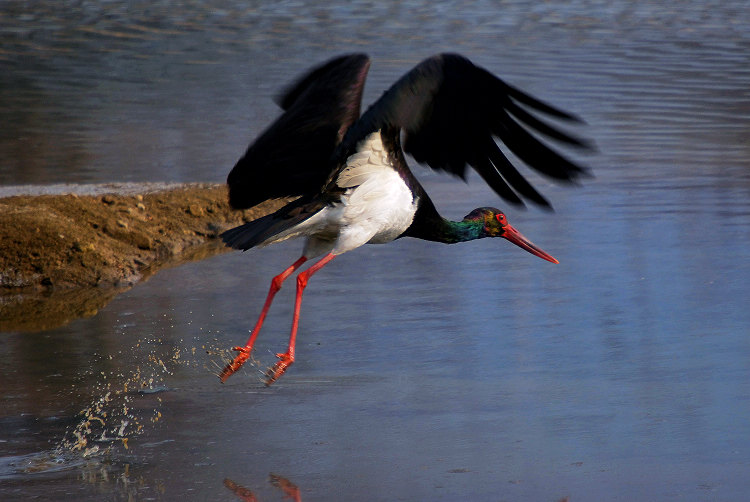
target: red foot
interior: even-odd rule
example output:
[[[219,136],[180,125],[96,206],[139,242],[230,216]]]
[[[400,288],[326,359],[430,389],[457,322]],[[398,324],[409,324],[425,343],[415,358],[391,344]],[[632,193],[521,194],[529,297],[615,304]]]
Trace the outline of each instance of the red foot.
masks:
[[[272,384],[285,373],[285,372],[294,361],[294,357],[288,353],[280,353],[276,355],[279,359],[266,373],[266,386],[270,386]]]
[[[231,349],[239,352],[235,358],[228,364],[225,367],[222,371],[219,376],[222,383],[223,383],[245,363],[249,359],[251,350],[247,347],[238,347]]]

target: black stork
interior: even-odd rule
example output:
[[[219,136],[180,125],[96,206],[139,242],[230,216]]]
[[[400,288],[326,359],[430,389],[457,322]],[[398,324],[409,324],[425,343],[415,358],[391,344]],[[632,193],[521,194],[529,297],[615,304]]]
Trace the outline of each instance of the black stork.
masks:
[[[311,258],[323,257],[298,275],[294,312],[287,352],[277,354],[278,360],[266,373],[266,385],[274,383],[295,360],[295,345],[302,295],[310,277],[339,255],[368,243],[386,243],[405,236],[443,243],[454,243],[489,237],[502,237],[544,260],[559,263],[511,226],[502,211],[487,206],[473,210],[461,221],[450,221],[442,217],[407,165],[403,152],[411,154],[415,160],[464,179],[469,164],[502,199],[521,206],[524,199],[551,210],[551,206],[516,169],[494,141],[498,138],[521,162],[556,180],[572,182],[588,171],[548,147],[529,131],[580,149],[590,148],[588,143],[554,127],[536,115],[580,123],[575,116],[551,106],[511,86],[458,54],[439,54],[420,63],[399,80],[360,117],[360,101],[370,61],[364,54],[343,55],[311,70],[281,94],[278,103],[285,112],[253,142],[228,175],[230,205],[237,209],[248,208],[272,198],[298,197],[275,212],[221,234],[226,245],[243,250],[301,236],[307,237],[302,256],[273,280],[259,318],[245,346],[233,348],[239,353],[220,373],[222,383],[243,365],[249,356],[275,294],[285,280]]]

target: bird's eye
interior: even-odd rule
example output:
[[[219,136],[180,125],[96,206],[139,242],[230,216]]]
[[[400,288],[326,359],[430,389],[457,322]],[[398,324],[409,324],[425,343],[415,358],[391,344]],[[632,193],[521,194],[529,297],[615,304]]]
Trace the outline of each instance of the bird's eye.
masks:
[[[501,225],[505,225],[507,222],[506,218],[504,214],[498,214],[497,213],[496,218]]]

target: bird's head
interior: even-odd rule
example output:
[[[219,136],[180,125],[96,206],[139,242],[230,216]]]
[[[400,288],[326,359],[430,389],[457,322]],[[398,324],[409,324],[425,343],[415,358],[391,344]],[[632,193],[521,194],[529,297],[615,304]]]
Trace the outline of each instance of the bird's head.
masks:
[[[534,255],[553,263],[560,263],[556,259],[535,245],[525,237],[521,233],[508,223],[506,215],[498,209],[489,207],[476,208],[464,217],[464,222],[470,222],[483,225],[480,234],[483,237],[501,237],[506,239]]]

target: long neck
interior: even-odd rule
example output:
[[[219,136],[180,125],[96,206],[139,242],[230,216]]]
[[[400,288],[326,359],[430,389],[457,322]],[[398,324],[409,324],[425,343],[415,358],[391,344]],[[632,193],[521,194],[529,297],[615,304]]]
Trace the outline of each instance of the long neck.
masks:
[[[474,240],[485,237],[484,232],[484,226],[482,221],[477,221],[465,220],[458,222],[452,221],[442,218],[435,220],[429,226],[423,227],[418,231],[412,232],[407,232],[408,235],[425,240],[450,244]]]

